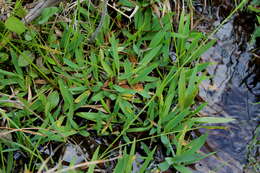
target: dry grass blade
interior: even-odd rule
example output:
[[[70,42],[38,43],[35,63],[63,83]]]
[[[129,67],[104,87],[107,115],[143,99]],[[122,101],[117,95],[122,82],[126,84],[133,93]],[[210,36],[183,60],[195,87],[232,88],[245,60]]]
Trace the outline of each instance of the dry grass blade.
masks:
[[[79,168],[95,164],[105,163],[106,162],[110,162],[118,159],[122,157],[123,156],[119,156],[109,159],[105,160],[101,160],[86,162],[75,165],[71,167],[65,168],[58,171],[58,172],[62,173],[60,172],[67,172],[71,170],[76,170],[74,169]],[[58,167],[56,167],[47,171],[45,172],[48,173],[52,173],[57,171]]]
[[[19,132],[17,131],[27,133],[35,135],[43,136],[47,136],[46,135],[36,132],[30,130],[39,130],[39,128],[27,128],[17,129],[5,127],[0,127],[0,129],[4,129],[9,130],[11,131],[7,131],[0,133],[0,137],[7,136],[5,135],[15,132]]]

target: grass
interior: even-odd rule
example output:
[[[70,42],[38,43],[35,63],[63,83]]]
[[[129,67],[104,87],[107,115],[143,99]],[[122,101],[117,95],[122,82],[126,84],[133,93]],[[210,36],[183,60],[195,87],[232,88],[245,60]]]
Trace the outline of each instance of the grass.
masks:
[[[14,8],[6,22],[0,24],[0,109],[2,130],[0,134],[0,163],[2,172],[12,172],[16,170],[38,172],[44,170],[48,172],[55,171],[65,172],[79,170],[93,172],[97,169],[101,169],[101,165],[112,166],[112,161],[116,161],[113,172],[131,172],[136,158],[140,157],[144,166],[139,166],[139,172],[151,171],[151,164],[155,165],[154,171],[164,171],[170,168],[182,172],[190,172],[188,166],[214,153],[203,153],[199,151],[206,141],[207,135],[192,137],[191,132],[200,128],[224,128],[217,126],[204,126],[203,123],[217,123],[228,122],[232,120],[212,117],[198,117],[197,113],[207,104],[196,101],[199,84],[208,77],[204,69],[211,63],[203,63],[199,61],[201,55],[215,43],[210,36],[191,30],[190,25],[192,14],[188,14],[183,8],[178,15],[172,9],[163,14],[159,5],[167,5],[167,3],[151,1],[132,1],[124,0],[119,3],[118,9],[123,6],[132,9],[139,7],[131,20],[115,10],[109,9],[108,14],[105,18],[103,26],[94,43],[88,42],[100,20],[99,12],[89,0],[77,4],[71,8],[64,6],[47,8],[37,20],[26,26],[19,20],[25,14],[22,5],[22,1],[16,1]],[[68,144],[76,135],[88,139],[94,135],[105,138],[110,136],[114,139],[104,148],[99,147],[91,154],[91,159],[78,165],[72,164],[67,168],[62,167],[57,159],[45,155],[40,151],[40,147],[52,144]],[[153,162],[161,144],[166,154],[164,160]],[[14,155],[19,152],[27,159],[15,159]],[[244,5],[244,0],[226,20]],[[178,25],[174,25],[173,17],[179,16]],[[143,155],[137,156],[137,150],[142,149]],[[169,56],[171,51],[175,52],[173,57]],[[160,17],[156,11],[162,12]]]

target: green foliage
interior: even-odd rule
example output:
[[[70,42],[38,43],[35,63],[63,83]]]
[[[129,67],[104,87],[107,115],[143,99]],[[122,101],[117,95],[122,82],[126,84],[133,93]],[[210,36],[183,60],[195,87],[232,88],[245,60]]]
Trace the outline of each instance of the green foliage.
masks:
[[[260,13],[259,5],[260,5],[259,1],[252,0],[254,1],[251,1],[249,5],[247,7],[248,11],[255,13],[255,15],[257,19],[257,23],[255,27],[254,33],[252,34],[251,43],[252,41],[254,45],[256,41],[257,40],[255,39],[260,37],[260,18],[259,11]]]
[[[200,63],[198,58],[215,43],[201,33],[190,30],[190,16],[182,10],[177,31],[173,31],[173,13],[168,13],[160,17],[155,14],[150,7],[155,1],[144,1],[136,2],[124,0],[118,2],[128,7],[135,7],[136,3],[140,7],[134,16],[132,21],[125,21],[121,14],[116,14],[115,18],[106,15],[105,23],[96,39],[96,43],[90,44],[88,39],[94,30],[98,20],[94,6],[86,1],[76,5],[73,13],[69,15],[71,22],[59,21],[48,23],[52,16],[60,11],[58,7],[53,7],[45,9],[35,25],[26,27],[18,18],[11,17],[5,22],[6,31],[0,34],[0,120],[5,123],[7,128],[14,129],[34,128],[34,131],[13,131],[15,138],[0,138],[1,165],[5,171],[14,170],[17,164],[13,157],[14,151],[23,151],[29,159],[26,169],[33,171],[38,170],[37,163],[44,163],[39,147],[51,143],[67,143],[73,135],[90,136],[90,130],[100,136],[116,135],[114,139],[104,151],[99,148],[93,153],[91,161],[103,159],[116,147],[118,139],[127,144],[132,144],[130,151],[125,146],[122,156],[118,161],[113,172],[131,172],[137,160],[136,147],[142,139],[131,139],[131,134],[144,134],[150,137],[149,143],[158,145],[163,144],[167,151],[165,160],[159,164],[158,169],[165,170],[173,168],[181,172],[189,172],[189,165],[210,155],[197,153],[205,143],[207,135],[191,138],[189,132],[200,127],[202,123],[220,123],[232,121],[228,119],[206,117],[196,117],[196,115],[206,104],[197,105],[195,98],[198,93],[198,88],[201,82],[207,78],[203,71],[211,63]],[[151,171],[148,168],[156,152],[156,147],[151,148],[142,143],[142,147],[147,156],[141,156],[143,165],[139,167],[141,172]],[[88,172],[94,172],[98,164],[93,164],[88,167]],[[175,51],[177,60],[171,60],[170,51]],[[11,37],[11,31],[20,34],[19,38]],[[171,49],[173,43],[174,50]]]
[[[38,20],[38,24],[42,24],[46,23],[49,19],[50,18],[60,10],[56,7],[48,7],[50,8],[45,8],[42,12],[42,14]]]
[[[6,21],[5,24],[6,28],[13,32],[16,32],[17,34],[21,34],[26,31],[26,27],[23,22],[18,19],[18,18],[11,16],[13,17],[9,17]]]

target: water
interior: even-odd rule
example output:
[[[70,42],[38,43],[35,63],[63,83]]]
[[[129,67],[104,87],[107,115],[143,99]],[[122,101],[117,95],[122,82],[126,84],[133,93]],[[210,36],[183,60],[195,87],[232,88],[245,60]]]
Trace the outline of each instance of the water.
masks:
[[[217,155],[206,159],[196,165],[199,172],[212,171],[220,173],[239,173],[245,171],[244,168],[248,161],[248,152],[247,148],[250,141],[252,140],[254,132],[260,121],[260,104],[254,104],[260,101],[259,63],[258,65],[254,60],[254,56],[251,50],[253,46],[249,44],[249,39],[247,36],[249,33],[243,29],[239,20],[244,20],[239,16],[234,18],[223,26],[215,35],[214,37],[218,40],[215,46],[211,48],[202,56],[202,60],[205,61],[215,62],[215,65],[210,66],[207,70],[212,77],[212,79],[203,82],[200,92],[200,96],[209,103],[206,109],[201,113],[210,116],[228,117],[235,118],[237,121],[224,125],[230,128],[227,130],[211,130],[207,131],[209,134],[208,144],[213,150],[217,151]],[[213,24],[214,28],[221,22],[217,20]],[[253,25],[252,21],[247,21],[249,25]]]

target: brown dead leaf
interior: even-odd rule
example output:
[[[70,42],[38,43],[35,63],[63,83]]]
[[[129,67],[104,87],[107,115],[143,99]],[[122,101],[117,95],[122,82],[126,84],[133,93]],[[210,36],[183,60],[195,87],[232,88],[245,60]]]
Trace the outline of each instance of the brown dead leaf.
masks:
[[[138,62],[135,56],[131,55],[133,56],[130,55],[129,60],[133,65],[136,65]]]
[[[143,84],[139,83],[136,84],[131,88],[137,91],[143,91],[144,87],[143,89]]]
[[[123,81],[119,81],[118,84],[119,86],[127,84],[127,80],[121,80]]]
[[[102,87],[103,90],[110,90],[106,87],[108,87],[110,82],[113,83],[114,83],[114,79],[115,80],[113,77],[112,79],[106,80],[103,86]]]
[[[121,84],[123,85],[120,85],[120,87],[127,89],[131,89],[129,85],[125,84]]]
[[[41,84],[42,85],[47,84],[47,81],[46,81],[42,79],[38,79],[33,82],[36,84]]]
[[[106,80],[102,88],[107,88],[110,81],[111,80],[107,80],[107,82]]]
[[[152,8],[154,13],[159,17],[161,17],[161,14],[159,8],[156,4],[152,4]]]

